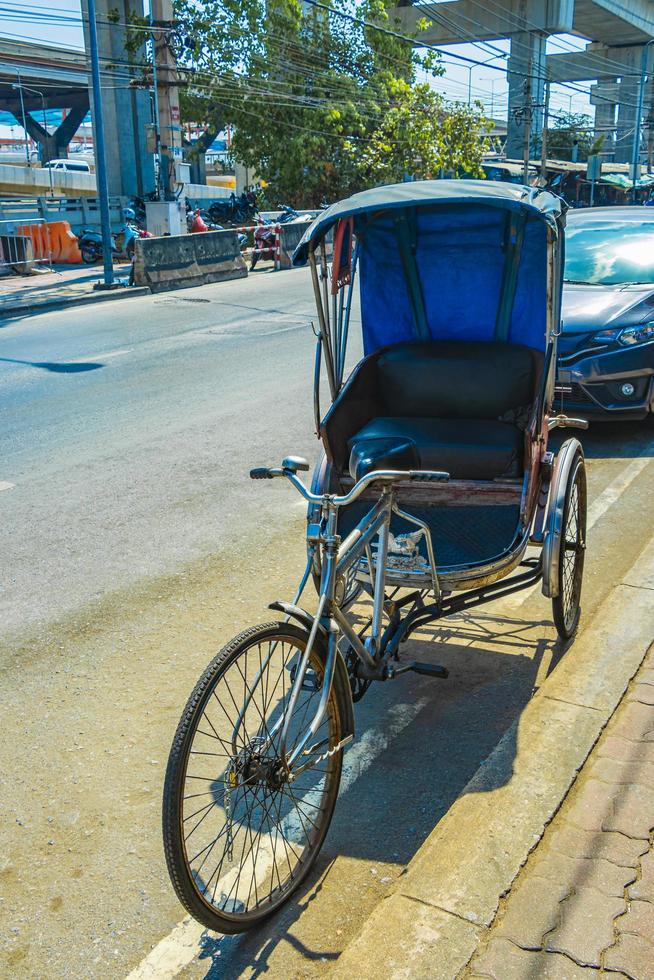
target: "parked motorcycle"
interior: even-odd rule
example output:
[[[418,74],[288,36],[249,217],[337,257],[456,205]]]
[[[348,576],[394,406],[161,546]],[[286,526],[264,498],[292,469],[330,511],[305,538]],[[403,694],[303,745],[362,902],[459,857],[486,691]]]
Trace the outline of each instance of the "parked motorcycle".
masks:
[[[254,231],[254,247],[251,258],[250,271],[254,270],[259,259],[273,259],[275,255],[277,233],[275,229],[275,225],[288,223],[298,220],[302,220],[300,215],[292,207],[283,206],[281,215],[273,220],[265,219],[259,215],[257,226]]]
[[[257,202],[256,193],[249,191],[237,197],[233,192],[228,199],[214,201],[208,209],[209,216],[212,221],[223,226],[242,226],[251,223],[257,214]]]
[[[136,224],[135,213],[132,208],[125,208],[122,213],[126,223],[119,231],[111,236],[112,248],[112,258],[132,261],[134,257],[135,242],[138,238],[153,237],[150,233],[141,228]],[[86,229],[78,237],[78,244],[83,262],[87,264],[94,264],[103,260],[103,244],[101,232]]]

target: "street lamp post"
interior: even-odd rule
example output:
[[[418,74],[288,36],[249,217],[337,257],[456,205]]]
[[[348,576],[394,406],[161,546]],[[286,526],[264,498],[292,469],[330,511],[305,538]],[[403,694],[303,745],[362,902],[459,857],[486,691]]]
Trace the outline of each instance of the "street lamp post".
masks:
[[[646,80],[648,52],[649,47],[654,41],[653,37],[642,47],[641,70],[638,96],[637,111],[634,138],[634,144],[632,162],[633,171],[632,178],[632,200],[635,204],[637,191],[638,169],[640,154],[641,131],[645,84]]]
[[[509,56],[505,53],[501,52],[482,62],[476,62],[468,66],[467,65],[468,75],[468,92],[467,103],[470,107],[472,99],[471,83],[472,79],[472,72],[475,67],[481,67],[489,64],[498,59],[505,59]]]
[[[484,76],[479,78],[479,81],[489,81],[491,86],[490,111],[490,115],[493,120],[494,118],[494,88],[496,83],[497,83],[503,80],[495,76]]]
[[[93,121],[96,164],[96,183],[100,206],[104,276],[104,288],[111,288],[114,284],[112,246],[108,186],[106,164],[104,131],[97,35],[95,0],[87,0],[89,39],[93,100]]]
[[[22,94],[23,90],[40,96],[42,107],[43,128],[47,137],[47,118],[44,94],[40,91],[25,85],[21,82],[11,84],[13,89],[14,88],[20,89],[22,105]],[[48,167],[49,172],[50,195],[54,197],[53,181],[52,170]],[[26,121],[23,109],[24,124]]]
[[[17,86],[19,90],[21,108],[22,120],[24,132],[24,141],[27,167],[31,166],[29,150],[28,135],[26,124],[26,118],[22,88],[20,71],[17,71],[18,82]]]

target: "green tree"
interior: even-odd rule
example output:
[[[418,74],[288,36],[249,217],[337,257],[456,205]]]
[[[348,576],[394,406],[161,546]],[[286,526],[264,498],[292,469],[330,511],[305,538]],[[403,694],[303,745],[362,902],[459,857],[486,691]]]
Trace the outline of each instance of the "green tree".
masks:
[[[459,176],[465,173],[483,177],[481,162],[487,143],[484,135],[485,123],[478,110],[462,104],[449,105],[426,83],[410,84],[403,80],[396,80],[388,86],[392,97],[390,107],[383,114],[364,145],[348,144],[348,149],[355,159],[359,176],[367,185],[397,182],[408,176],[415,179],[438,177],[442,172]]]
[[[590,154],[599,152],[604,140],[603,135],[596,140],[592,133],[592,121],[588,115],[581,113],[560,112],[550,115],[552,125],[548,130],[547,149],[549,157],[564,160],[572,160],[576,146],[576,159],[580,162],[585,162]]]
[[[384,0],[360,0],[351,8],[353,16],[350,20],[324,4],[310,5],[291,0],[175,0],[176,30],[171,34],[184,80],[181,99],[183,118],[204,124],[213,132],[231,123],[235,130],[233,155],[267,182],[269,204],[318,205],[376,183],[400,180],[407,174],[415,177],[436,176],[441,170],[480,173],[484,123],[479,108],[448,104],[431,87],[428,80],[444,73],[437,57],[418,54],[410,40],[397,37]]]

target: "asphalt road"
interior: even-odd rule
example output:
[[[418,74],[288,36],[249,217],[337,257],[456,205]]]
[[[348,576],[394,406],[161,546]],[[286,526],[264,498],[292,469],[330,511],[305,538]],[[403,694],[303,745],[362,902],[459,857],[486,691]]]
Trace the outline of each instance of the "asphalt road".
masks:
[[[414,656],[447,664],[452,672],[446,683],[404,675],[392,684],[374,686],[356,711],[357,740],[346,756],[346,774],[332,827],[315,874],[295,902],[255,936],[229,938],[203,936],[191,926],[178,926],[183,916],[164,872],[158,814],[163,772],[175,723],[200,671],[221,645],[244,625],[267,619],[266,602],[291,595],[302,566],[304,511],[287,486],[249,482],[249,466],[277,461],[290,450],[315,459],[311,395],[313,339],[308,323],[313,314],[307,275],[294,271],[182,292],[0,323],[0,404],[4,421],[0,454],[0,496],[2,675],[0,695],[4,737],[0,746],[0,975],[20,977],[213,977],[314,977],[328,968],[546,676],[563,654],[554,641],[549,604],[536,592],[421,631],[412,643]],[[583,437],[589,458],[591,524],[584,601],[586,623],[652,534],[654,430],[644,425],[597,426]]]
[[[0,321],[0,409],[4,422],[0,436],[0,481],[15,485],[2,495],[0,624],[4,636],[42,627],[107,594],[212,554],[226,541],[235,545],[256,526],[263,533],[287,512],[288,493],[256,494],[247,477],[251,465],[279,462],[289,451],[315,457],[317,441],[312,434],[311,368],[314,340],[309,323],[313,314],[309,280],[303,271],[260,276],[223,285],[46,314],[21,321]]]

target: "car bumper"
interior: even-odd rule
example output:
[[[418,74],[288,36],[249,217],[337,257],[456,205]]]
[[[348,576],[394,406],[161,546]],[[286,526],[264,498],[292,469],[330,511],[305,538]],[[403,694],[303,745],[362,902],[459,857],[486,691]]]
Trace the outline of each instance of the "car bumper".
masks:
[[[629,349],[612,350],[580,357],[561,357],[557,372],[557,386],[556,407],[570,415],[575,414],[591,419],[643,419],[654,409],[654,342]],[[624,394],[621,389],[627,382],[635,388],[632,394]]]

